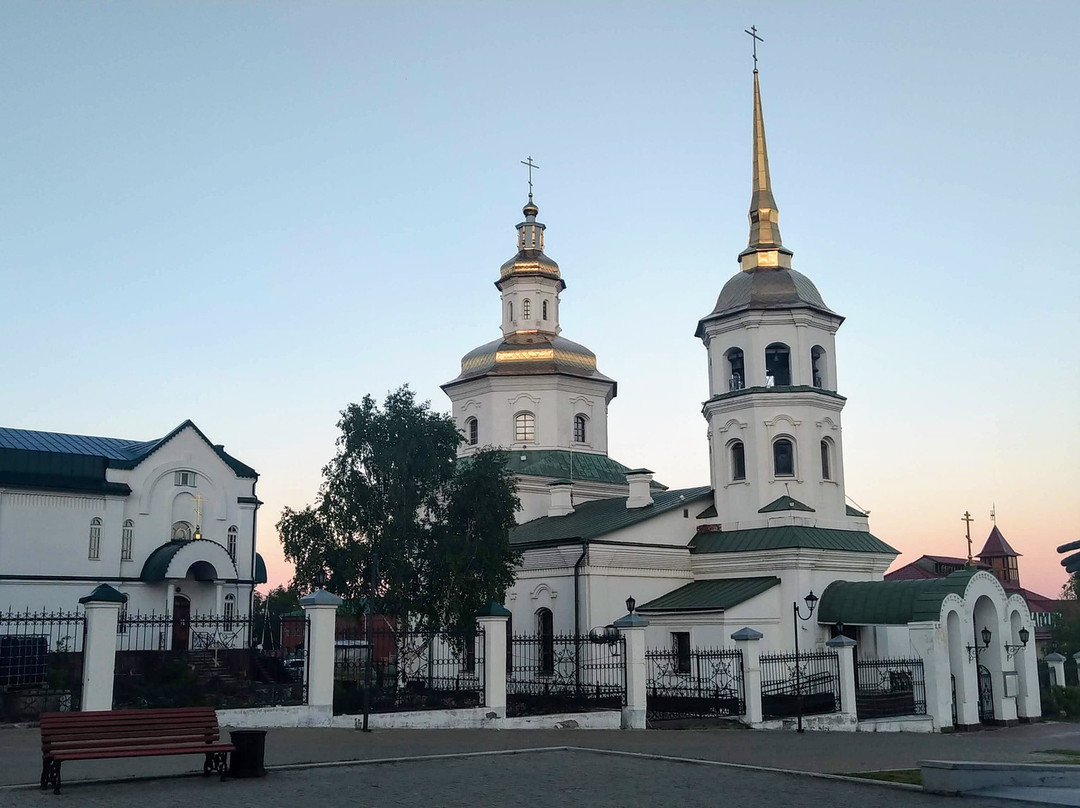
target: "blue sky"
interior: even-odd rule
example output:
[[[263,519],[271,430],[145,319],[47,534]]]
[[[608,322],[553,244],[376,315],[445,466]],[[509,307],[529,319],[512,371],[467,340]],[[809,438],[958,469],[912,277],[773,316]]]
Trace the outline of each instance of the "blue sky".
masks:
[[[348,402],[407,382],[442,410],[449,406],[437,385],[456,376],[460,355],[498,335],[497,269],[514,252],[514,230],[525,195],[524,157],[537,160],[536,193],[549,249],[568,281],[561,311],[564,335],[596,351],[600,369],[621,383],[611,410],[611,455],[676,487],[707,482],[705,351],[692,335],[698,318],[709,312],[747,237],[750,167],[751,60],[745,28],[755,23],[766,41],[758,50],[772,173],[785,241],[831,307],[849,318],[838,335],[839,387],[850,399],[844,414],[847,493],[872,512],[873,531],[905,552],[963,553],[961,513],[970,508],[981,541],[993,501],[1005,536],[1023,553],[1024,582],[1053,595],[1062,580],[1051,548],[1077,536],[1075,504],[1080,483],[1080,364],[1077,359],[1080,67],[1074,39],[1080,16],[1077,3],[295,3],[7,3],[0,11],[0,234],[1,424],[142,439],[162,434],[187,417],[261,473],[260,539],[271,568],[284,575],[273,527],[282,506],[309,502],[332,450],[337,414]]]

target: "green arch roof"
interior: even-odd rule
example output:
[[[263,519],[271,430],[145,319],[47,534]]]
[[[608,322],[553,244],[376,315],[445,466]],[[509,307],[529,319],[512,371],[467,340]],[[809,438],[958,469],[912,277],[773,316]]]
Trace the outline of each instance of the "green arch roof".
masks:
[[[857,582],[835,581],[822,592],[818,609],[818,622],[824,624],[842,623],[852,625],[905,625],[910,622],[939,620],[943,601],[947,595],[954,593],[962,597],[972,577],[977,570],[961,570],[942,578],[910,580]]]
[[[176,553],[193,541],[205,542],[216,545],[227,554],[227,549],[218,543],[208,539],[200,539],[184,541],[171,541],[156,548],[147,558],[140,574],[140,579],[144,582],[157,582],[164,581],[169,566]],[[257,558],[256,571],[256,577],[258,577],[260,558]],[[265,582],[265,568],[263,564],[262,571],[264,577],[263,581],[257,581],[257,583]]]

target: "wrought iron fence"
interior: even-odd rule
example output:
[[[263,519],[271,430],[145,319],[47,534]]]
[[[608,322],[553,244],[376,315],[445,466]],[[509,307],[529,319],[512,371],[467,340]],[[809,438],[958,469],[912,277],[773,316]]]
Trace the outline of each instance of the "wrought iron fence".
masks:
[[[797,661],[794,653],[762,655],[760,659],[762,675],[762,707],[765,718],[782,718],[798,714],[800,696],[802,714],[808,715],[838,712],[841,708],[841,704],[838,655],[834,652],[822,651],[799,653]]]
[[[592,642],[588,636],[543,634],[539,635],[512,635],[509,645],[507,679],[507,714],[514,716],[620,708],[626,704],[625,637],[620,637],[600,643]]]
[[[648,649],[645,654],[647,683],[647,718],[651,721],[685,718],[707,718],[742,715],[745,711],[742,654],[738,649],[708,648],[687,648],[681,654],[677,648]]]
[[[212,706],[220,709],[305,704],[307,695],[307,675],[306,654],[302,649],[291,656],[281,652],[266,652],[252,645],[252,618],[246,615],[186,615],[122,613],[117,627],[117,652],[114,685],[114,705],[117,709],[196,706]]]
[[[0,614],[0,721],[7,722],[33,720],[42,712],[80,710],[85,619],[82,613],[57,611],[51,612],[10,611]]]
[[[365,691],[368,695],[370,712],[381,712],[478,707],[484,705],[484,630],[478,627],[465,631],[420,632],[379,628],[368,634],[359,626],[337,631],[335,654],[335,679],[334,710],[336,714],[355,714],[363,711]]]
[[[856,706],[858,718],[862,720],[882,717],[926,714],[925,682],[923,660],[919,658],[885,658],[868,660],[860,658],[855,667]]]

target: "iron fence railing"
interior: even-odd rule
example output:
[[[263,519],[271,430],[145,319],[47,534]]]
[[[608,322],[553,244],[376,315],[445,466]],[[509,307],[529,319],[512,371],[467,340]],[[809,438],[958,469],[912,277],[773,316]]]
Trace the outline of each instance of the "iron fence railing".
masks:
[[[484,630],[478,626],[470,630],[423,632],[381,628],[367,633],[362,626],[337,631],[335,654],[335,681],[334,709],[336,714],[355,714],[363,711],[365,690],[368,694],[368,706],[371,712],[380,712],[477,707],[484,705]]]
[[[598,643],[585,636],[573,635],[540,634],[536,635],[512,635],[509,645],[507,679],[507,715],[529,715],[602,709],[618,709],[626,704],[626,658],[625,637],[620,636],[611,640]]]
[[[794,653],[782,653],[762,655],[760,661],[762,676],[762,706],[764,718],[782,718],[797,715],[800,709],[803,715],[810,715],[836,712],[841,709],[839,662],[837,653],[826,651],[800,652],[797,658]]]
[[[119,708],[139,708],[211,706],[221,709],[305,704],[307,700],[307,670],[305,644],[290,656],[266,651],[252,646],[253,622],[249,615],[122,613],[117,627],[117,651],[114,682],[114,707]]]
[[[736,649],[710,648],[684,648],[681,654],[677,648],[657,648],[646,650],[647,716],[650,720],[686,718],[704,718],[742,715],[745,711],[742,653]]]
[[[0,613],[0,722],[33,720],[42,712],[78,710],[81,704],[81,692],[85,619],[83,613],[62,611],[16,612]]]
[[[926,714],[925,682],[923,660],[919,658],[885,658],[881,659],[859,659],[855,667],[856,706],[858,718],[862,720],[883,717]]]

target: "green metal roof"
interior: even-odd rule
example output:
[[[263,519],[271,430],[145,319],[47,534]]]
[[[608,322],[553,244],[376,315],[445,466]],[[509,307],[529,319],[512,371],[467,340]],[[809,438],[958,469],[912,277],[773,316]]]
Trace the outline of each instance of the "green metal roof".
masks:
[[[850,505],[846,505],[846,515],[852,517],[867,517],[868,514],[858,510]]]
[[[950,592],[962,596],[971,578],[977,570],[962,570],[941,578],[887,581],[856,582],[834,581],[822,593],[818,608],[818,622],[824,624],[843,623],[853,625],[905,625],[910,622],[939,620],[943,600]]]
[[[517,545],[535,542],[551,542],[561,540],[588,540],[636,524],[711,495],[712,489],[706,486],[694,488],[653,492],[653,504],[639,508],[628,509],[624,497],[590,501],[575,505],[575,513],[557,517],[543,517],[518,525],[511,534],[511,543]]]
[[[766,513],[788,511],[794,511],[815,512],[815,509],[787,495],[778,498],[760,509],[757,513]]]
[[[733,607],[780,584],[780,579],[774,576],[707,580],[697,580],[638,607],[638,612],[705,611],[719,611]]]
[[[595,482],[619,485],[626,485],[626,474],[632,472],[630,468],[605,455],[564,450],[517,450],[506,452],[509,470],[514,474],[589,482]],[[666,487],[654,481],[651,487],[662,490]]]
[[[255,562],[255,569],[254,580],[255,584],[259,584],[266,583],[268,579],[267,572],[264,560],[260,553],[256,553]]]
[[[140,574],[140,579],[145,582],[159,582],[165,580],[165,574],[175,554],[186,545],[188,541],[171,541],[156,548],[147,558]]]
[[[0,428],[0,484],[13,486],[128,495],[131,490],[126,484],[107,482],[106,468],[130,469],[136,466],[186,428],[191,427],[240,478],[257,478],[258,474],[253,469],[225,452],[222,446],[212,444],[193,422],[187,420],[162,438],[149,441],[140,441],[8,428]]]
[[[690,543],[691,554],[704,554],[746,552],[795,548],[875,553],[898,555],[899,552],[868,532],[791,525],[705,533],[698,533]]]

